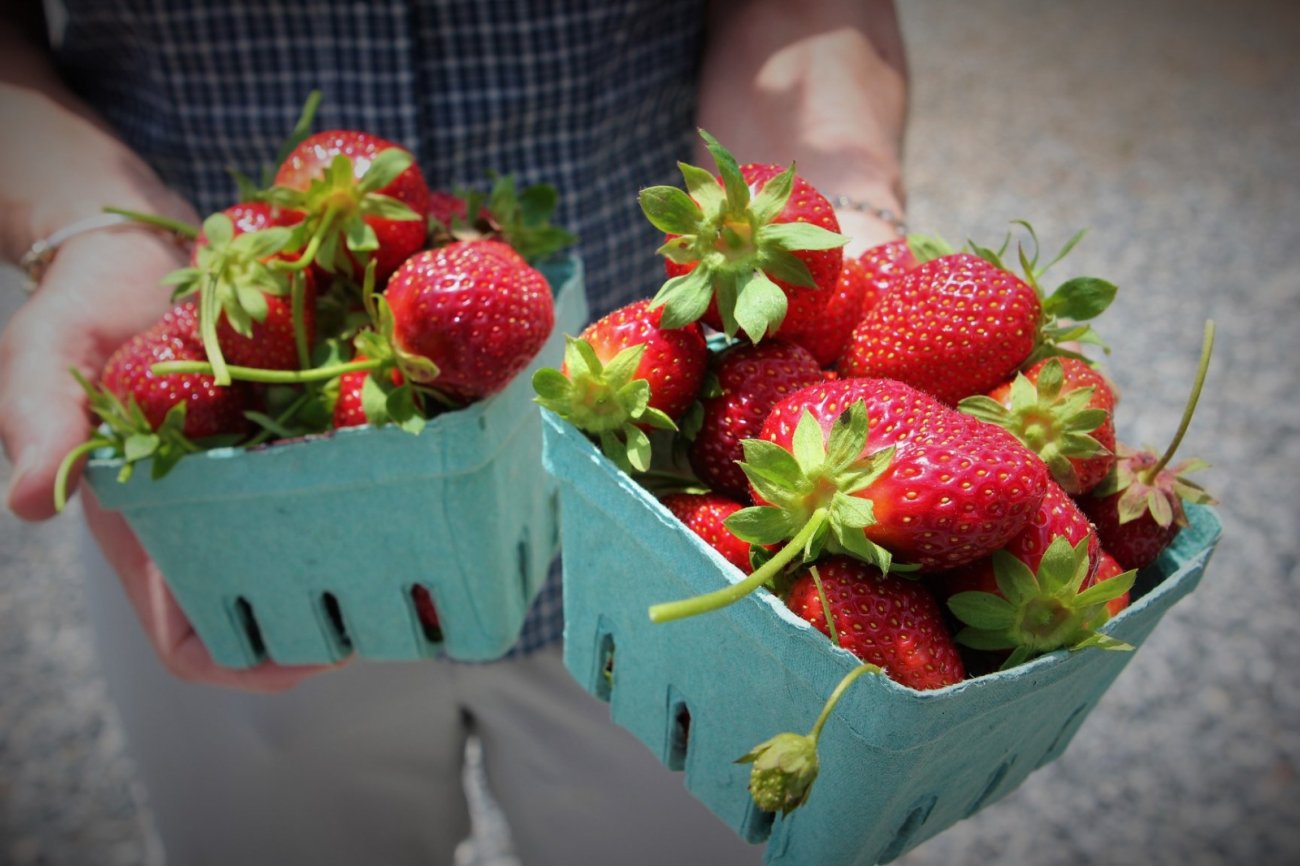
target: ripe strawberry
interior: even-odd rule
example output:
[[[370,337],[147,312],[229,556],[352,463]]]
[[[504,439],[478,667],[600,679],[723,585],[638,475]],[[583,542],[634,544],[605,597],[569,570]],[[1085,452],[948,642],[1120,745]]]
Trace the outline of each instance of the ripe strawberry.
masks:
[[[384,296],[393,318],[393,340],[399,349],[430,360],[437,368],[436,379],[425,383],[450,398],[466,401],[478,400],[501,391],[537,354],[554,327],[553,297],[547,280],[504,243],[497,241],[460,241],[413,255],[392,275]]]
[[[281,370],[298,369],[300,364],[293,310],[293,279],[301,280],[303,345],[310,346],[315,337],[315,290],[310,271],[296,277],[275,266],[289,257],[294,235],[291,227],[303,219],[300,213],[283,210],[266,202],[242,202],[208,217],[196,239],[189,266],[172,273],[164,281],[176,285],[174,297],[184,298],[198,310],[199,334],[218,384],[229,384],[230,377],[226,364]]]
[[[775,406],[764,423],[760,438],[797,457],[809,480],[819,476],[810,457],[798,457],[801,449],[817,450],[817,443],[798,431],[806,413],[810,414],[819,438],[831,432],[843,412],[864,404],[866,431],[855,433],[856,441],[823,445],[825,458],[845,465],[836,474],[824,473],[809,489],[798,483],[791,490],[756,481],[754,472],[748,472],[757,504],[772,502],[807,516],[817,507],[832,507],[826,496],[833,489],[870,504],[870,522],[860,526],[862,534],[897,557],[929,569],[951,568],[983,557],[1021,532],[1040,506],[1049,482],[1044,464],[1005,431],[957,412],[922,392],[894,380],[845,379],[806,388]],[[884,464],[864,478],[864,465],[874,458]]]
[[[884,574],[877,568],[848,556],[828,556],[798,571],[785,600],[791,610],[865,662],[880,666],[888,677],[908,687],[920,690],[941,688],[965,679],[965,668],[938,602],[926,584],[893,574]],[[828,626],[822,600],[811,572],[816,568],[834,624],[834,636]]]
[[[690,493],[680,492],[666,495],[661,498],[663,505],[688,528],[744,573],[750,572],[749,544],[736,537],[724,524],[725,519],[743,507],[740,503],[717,493]]]
[[[1097,569],[1092,579],[1084,584],[1084,588],[1122,574],[1126,569],[1113,556],[1103,549],[1099,554],[1099,560]],[[1131,591],[1126,591],[1106,603],[1107,618],[1113,617],[1128,607],[1131,601]]]
[[[423,585],[417,584],[411,588],[411,594],[417,615],[417,619],[426,638],[434,642],[442,641],[442,634],[439,617],[430,592]]]
[[[451,192],[443,190],[430,190],[426,214],[432,227],[437,231],[449,231],[453,226],[468,219],[467,204],[464,198]]]
[[[247,432],[248,423],[242,412],[248,407],[249,389],[241,382],[229,387],[216,386],[211,376],[200,374],[155,375],[150,367],[160,362],[204,360],[204,354],[197,335],[197,317],[192,305],[177,305],[169,310],[154,326],[133,337],[115,351],[106,364],[101,376],[102,385],[126,403],[134,398],[154,431],[161,427],[169,411],[179,404],[186,406],[182,431],[187,438],[199,439],[222,434]]]
[[[1214,322],[1207,321],[1199,368],[1177,432],[1162,456],[1148,449],[1135,450],[1123,445],[1117,446],[1118,458],[1111,472],[1089,495],[1080,498],[1080,505],[1096,525],[1102,544],[1125,568],[1140,569],[1152,563],[1188,522],[1183,503],[1214,504],[1216,500],[1201,487],[1183,476],[1189,473],[1209,466],[1200,459],[1187,460],[1171,466],[1171,461],[1190,423],[1205,380],[1214,340]]]
[[[1047,358],[984,395],[965,398],[958,405],[962,411],[1006,429],[1038,454],[1048,466],[1057,482],[1070,494],[1077,495],[1093,489],[1107,474],[1115,462],[1114,392],[1105,377],[1088,363],[1076,358]]]
[[[1000,252],[975,247],[977,253],[958,252],[940,255],[903,274],[884,298],[858,323],[837,366],[844,377],[894,377],[952,404],[968,396],[985,393],[1011,377],[1018,368],[1054,354],[1070,354],[1058,348],[1060,342],[1083,340],[1097,342],[1089,326],[1073,324],[1093,318],[1107,307],[1115,294],[1115,286],[1095,278],[1081,277],[1067,281],[1045,298],[1039,286],[1040,276],[1078,241],[1078,234],[1052,262],[1036,271],[1037,249],[1031,258],[1021,250],[1025,280],[1002,266]],[[1057,325],[1057,317],[1070,320],[1068,325]]]
[[[952,405],[965,396],[988,391],[1009,376],[1034,350],[1041,304],[1032,287],[1014,275],[970,253],[957,253],[929,261],[904,274],[889,293],[857,324],[838,365],[841,376],[895,378],[921,389]]]
[[[828,199],[790,169],[764,164],[738,165],[733,156],[706,132],[702,134],[720,172],[717,178],[702,168],[682,165],[687,191],[667,186],[647,188],[639,195],[643,211],[654,226],[668,235],[661,249],[669,278],[653,301],[665,308],[664,327],[672,328],[701,319],[732,337],[741,330],[755,343],[786,328],[798,331],[812,328],[830,300],[842,266],[844,237]]]
[[[864,316],[874,307],[902,273],[917,267],[918,263],[906,240],[902,238],[877,245],[863,252],[857,261],[863,266],[866,272],[866,285],[862,297],[859,319]]]
[[[1049,480],[1045,464],[1005,431],[957,412],[914,388],[892,380],[847,379],[810,386],[779,402],[768,415],[758,439],[744,441],[745,469],[758,505],[734,514],[726,524],[737,536],[756,545],[785,545],[742,582],[699,597],[651,606],[652,621],[683,618],[723,607],[774,578],[796,558],[813,559],[823,550],[831,554],[847,553],[889,572],[895,558],[932,570],[955,567],[988,555],[1020,532],[1039,507]]]
[[[332,423],[335,428],[342,428],[371,425],[379,426],[392,420],[386,406],[378,407],[372,403],[368,413],[366,395],[367,381],[374,378],[378,384],[384,378],[394,386],[401,386],[405,380],[400,370],[393,366],[387,366],[376,371],[365,370],[346,372],[339,376],[338,393],[333,407]],[[368,360],[366,355],[358,352],[353,358],[356,363]],[[377,398],[387,394],[379,393]]]
[[[811,353],[821,367],[830,368],[836,363],[861,315],[863,300],[871,287],[866,267],[857,259],[848,256],[843,262],[838,280],[818,313],[806,317],[787,320],[780,330],[781,339],[804,347]]]
[[[776,403],[797,391],[823,379],[818,363],[803,347],[773,339],[757,345],[738,343],[719,353],[713,361],[713,370],[717,383],[716,393],[703,399],[701,424],[690,444],[688,453],[691,466],[700,479],[710,488],[742,501],[749,501],[749,484],[738,463],[743,457],[742,440],[756,437],[769,411]]]
[[[359,282],[368,259],[376,262],[376,279],[381,285],[403,261],[422,248],[426,238],[429,189],[410,151],[370,133],[348,130],[331,130],[310,135],[293,149],[276,172],[270,198],[273,203],[306,213],[303,236],[317,245],[314,260],[326,272],[351,274]]]
[[[645,432],[652,428],[670,430],[697,399],[708,363],[708,351],[701,328],[695,323],[672,329],[661,327],[663,309],[652,309],[648,300],[640,300],[613,311],[588,326],[577,339],[568,339],[562,370],[540,369],[533,379],[538,403],[599,440],[604,453],[624,470],[642,472],[649,468],[650,444]]]

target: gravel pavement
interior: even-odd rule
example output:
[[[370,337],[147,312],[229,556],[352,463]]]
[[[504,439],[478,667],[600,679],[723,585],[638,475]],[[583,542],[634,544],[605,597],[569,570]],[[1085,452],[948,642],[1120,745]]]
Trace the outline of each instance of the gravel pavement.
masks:
[[[1219,341],[1202,405],[1180,452],[1213,462],[1200,479],[1222,500],[1223,539],[1202,585],[1165,618],[1083,726],[1067,752],[1009,796],[915,849],[899,862],[914,866],[1002,863],[1006,866],[1224,866],[1300,862],[1300,650],[1295,623],[1299,608],[1300,401],[1294,399],[1300,356],[1300,82],[1300,5],[1288,0],[1193,0],[943,3],[938,0],[898,0],[913,69],[912,115],[906,154],[912,226],[960,242],[968,237],[996,245],[1015,218],[1031,218],[1048,248],[1085,226],[1091,232],[1059,271],[1101,275],[1121,285],[1120,297],[1097,325],[1115,348],[1105,364],[1123,392],[1118,428],[1125,441],[1161,445],[1172,436],[1194,372],[1205,318],[1215,318]],[[33,526],[0,513],[0,863],[18,866],[93,866],[146,862],[148,812],[137,805],[130,759],[98,675],[75,566],[74,514]],[[0,321],[6,321],[21,297],[0,290]],[[10,468],[0,460],[0,484],[7,484]]]

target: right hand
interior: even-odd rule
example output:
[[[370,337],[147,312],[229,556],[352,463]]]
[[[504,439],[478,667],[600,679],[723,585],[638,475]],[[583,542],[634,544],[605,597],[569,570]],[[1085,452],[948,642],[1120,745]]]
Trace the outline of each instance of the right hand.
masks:
[[[42,520],[54,515],[54,478],[63,457],[90,434],[85,394],[68,369],[75,368],[90,381],[96,381],[105,362],[118,345],[155,322],[169,306],[170,290],[159,282],[165,274],[185,263],[184,253],[166,237],[144,228],[131,227],[87,233],[70,239],[58,252],[33,297],[16,312],[0,336],[0,439],[14,466],[7,504],[16,515],[27,520]],[[83,490],[84,514],[100,547],[120,578],[127,596],[163,665],[180,679],[260,692],[283,691],[315,672],[335,668],[331,665],[288,667],[268,663],[249,670],[231,670],[216,665],[168,589],[157,568],[120,515],[102,510]],[[75,486],[79,473],[74,471],[68,486]]]

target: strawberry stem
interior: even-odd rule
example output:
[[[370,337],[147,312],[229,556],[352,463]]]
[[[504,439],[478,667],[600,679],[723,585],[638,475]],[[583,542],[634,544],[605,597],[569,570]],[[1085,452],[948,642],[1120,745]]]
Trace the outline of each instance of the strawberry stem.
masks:
[[[1142,482],[1151,484],[1174,456],[1188,428],[1199,399],[1206,377],[1214,343],[1215,325],[1212,319],[1206,321],[1201,355],[1195,380],[1176,433],[1168,448],[1158,461],[1142,474]]]
[[[368,359],[364,361],[355,361],[302,370],[276,370],[230,365],[228,369],[233,379],[271,384],[298,384],[325,381],[348,372],[369,371],[377,369],[385,362],[379,359]],[[212,365],[201,361],[168,361],[152,365],[151,370],[156,375],[193,374],[212,375]]]
[[[161,228],[192,241],[197,238],[199,230],[196,226],[182,221],[159,215],[134,211],[126,209],[108,206],[103,208],[103,212],[126,217],[136,222]]]
[[[200,298],[199,319],[201,340],[210,365],[215,383],[219,386],[227,386],[231,384],[231,375],[220,346],[217,330],[217,322],[222,312],[217,293],[217,277],[215,273],[209,276],[208,284],[200,290]]]
[[[291,271],[301,271],[310,265],[315,258],[324,239],[334,227],[335,219],[340,209],[337,204],[331,204],[327,208],[319,224],[299,258],[292,260],[277,259],[270,261],[270,266],[278,270]]]
[[[55,512],[62,512],[66,506],[68,499],[68,481],[72,468],[81,457],[103,447],[110,447],[115,443],[103,438],[92,438],[72,449],[62,460],[57,470],[53,486]]]
[[[824,726],[835,706],[849,686],[859,677],[867,672],[881,674],[883,669],[873,664],[865,663],[855,668],[843,677],[827,700],[808,735],[816,743]]]
[[[306,300],[304,278],[301,272],[294,272],[290,279],[292,319],[299,369],[306,369],[310,364],[310,350],[308,336],[306,332],[305,313]]]
[[[652,605],[649,610],[650,619],[657,623],[681,619],[720,609],[743,598],[764,584],[796,558],[827,521],[829,512],[825,507],[816,509],[802,528],[771,558],[742,581],[696,597]]]
[[[815,586],[822,609],[832,643],[837,646],[842,646],[838,631],[834,622],[830,605],[817,567],[813,565],[808,569]]]

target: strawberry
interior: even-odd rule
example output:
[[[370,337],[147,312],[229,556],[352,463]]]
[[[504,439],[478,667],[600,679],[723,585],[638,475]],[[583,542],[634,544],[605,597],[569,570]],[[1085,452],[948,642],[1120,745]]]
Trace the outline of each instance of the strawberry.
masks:
[[[839,278],[818,313],[804,317],[788,318],[781,328],[781,339],[803,346],[811,353],[822,368],[830,368],[836,363],[861,315],[863,300],[870,287],[869,276],[865,266],[857,259],[848,257],[843,260]]]
[[[1018,368],[1054,354],[1070,354],[1058,344],[1070,341],[1097,341],[1088,326],[1057,325],[1058,316],[1077,322],[1093,318],[1107,307],[1115,294],[1115,286],[1091,277],[1078,277],[1063,284],[1045,298],[1038,286],[1041,275],[1078,241],[1078,234],[1052,262],[1036,271],[1037,251],[1031,259],[1021,251],[1025,280],[1003,267],[1000,253],[977,247],[976,251],[941,254],[902,274],[887,295],[858,323],[837,366],[844,377],[894,377],[954,405],[966,396],[985,393],[1011,377]]]
[[[335,428],[342,428],[371,425],[380,426],[391,420],[402,420],[392,418],[387,403],[388,395],[393,391],[382,384],[385,379],[395,387],[402,386],[405,380],[400,370],[390,364],[378,370],[361,370],[344,373],[339,376],[338,391],[332,412],[332,423]],[[368,360],[366,355],[357,352],[352,361],[359,362]]]
[[[403,261],[421,249],[426,241],[429,188],[410,151],[372,134],[349,130],[331,130],[310,135],[293,148],[277,170],[268,198],[272,203],[305,213],[301,236],[310,258],[326,272],[349,274],[359,282],[367,260],[375,260],[377,281],[382,284]]]
[[[756,506],[734,514],[726,524],[741,539],[764,546],[786,542],[782,548],[744,581],[701,597],[652,606],[649,614],[655,622],[695,615],[729,604],[767,582],[798,557],[813,559],[820,551],[850,554],[889,572],[895,557],[929,570],[955,567],[988,555],[1020,532],[1041,504],[1049,479],[1045,464],[1005,431],[960,413],[912,387],[893,380],[846,379],[809,386],[777,404],[768,415],[758,439],[745,441],[743,468],[750,481]]]
[[[673,328],[701,319],[732,337],[741,330],[755,343],[788,327],[795,331],[813,328],[833,294],[842,264],[844,238],[829,200],[792,170],[765,164],[740,165],[711,135],[701,132],[720,173],[717,177],[702,168],[682,164],[687,190],[663,185],[642,190],[639,198],[646,217],[668,237],[660,251],[665,257],[668,279],[654,298],[654,305],[665,307],[664,327]]]
[[[1005,655],[1001,668],[1008,669],[1040,655],[1060,649],[1076,651],[1091,647],[1112,650],[1131,650],[1132,646],[1096,631],[1096,627],[1106,621],[1109,606],[1130,591],[1136,572],[1128,571],[1101,581],[1095,576],[1098,560],[1095,536],[1091,533],[1073,545],[1066,535],[1056,535],[1044,550],[1034,552],[1035,567],[1009,549],[996,551],[989,559],[938,580],[940,595],[947,595],[947,604],[957,618],[967,625],[956,635],[957,642],[976,650]]]
[[[441,642],[442,634],[439,617],[430,592],[423,585],[417,584],[411,588],[411,595],[417,615],[417,619],[426,638],[433,642]]]
[[[278,208],[264,201],[241,202],[207,218],[195,241],[190,266],[171,273],[164,281],[175,285],[174,298],[188,298],[198,311],[199,333],[218,384],[229,384],[230,376],[226,363],[282,371],[301,367],[298,345],[298,328],[293,315],[295,292],[300,300],[303,353],[315,339],[315,288],[310,272],[294,276],[276,267],[288,258],[294,235],[291,227],[301,221],[303,215]]]
[[[1207,321],[1199,368],[1177,432],[1162,456],[1149,449],[1136,450],[1124,445],[1117,446],[1118,458],[1110,474],[1088,495],[1080,498],[1080,505],[1096,525],[1102,544],[1125,568],[1140,569],[1150,564],[1170,544],[1188,520],[1182,503],[1214,504],[1216,500],[1202,488],[1185,477],[1189,473],[1209,466],[1203,460],[1193,459],[1169,465],[1191,421],[1205,380],[1212,351],[1215,331],[1213,321]]]
[[[205,353],[198,337],[197,317],[192,305],[176,305],[151,327],[128,340],[111,355],[96,387],[74,370],[73,374],[87,394],[90,409],[102,422],[93,436],[66,454],[57,471],[54,486],[54,505],[59,512],[66,506],[68,479],[72,468],[81,457],[101,449],[111,449],[122,461],[117,480],[128,481],[138,461],[152,460],[152,477],[161,478],[185,455],[197,452],[205,445],[234,444],[248,432],[250,424],[244,413],[251,401],[250,384],[241,382],[219,387],[210,375],[194,373],[156,375],[153,364],[175,361],[202,361]]]
[[[708,351],[700,325],[693,323],[671,329],[660,326],[665,311],[642,299],[610,312],[587,327],[577,338],[568,338],[562,369],[543,368],[532,379],[538,403],[599,440],[604,453],[626,471],[644,472],[649,468],[650,443],[645,431],[653,428],[671,430],[697,399],[707,369]]]
[[[244,434],[249,427],[243,413],[249,402],[247,386],[240,382],[228,387],[217,386],[211,376],[200,374],[155,375],[151,368],[154,364],[169,361],[196,361],[205,358],[198,336],[197,313],[191,305],[176,305],[152,327],[130,339],[111,355],[101,375],[101,385],[125,403],[135,401],[152,430],[160,430],[173,408],[184,405],[184,421],[180,431],[188,439],[200,439],[225,434]]]
[[[1006,429],[1038,454],[1048,466],[1057,482],[1070,494],[1077,495],[1093,489],[1107,474],[1115,462],[1114,392],[1106,378],[1092,366],[1079,358],[1047,358],[985,395],[966,397],[957,405],[960,410]]]
[[[513,175],[490,173],[492,184],[487,193],[474,189],[458,189],[454,192],[437,191],[430,194],[429,217],[431,245],[436,246],[452,240],[497,239],[507,243],[531,263],[543,260],[555,252],[575,242],[577,237],[550,222],[550,218],[558,204],[557,190],[549,184],[534,184],[519,190]]]
[[[1113,556],[1103,549],[1099,551],[1098,566],[1091,580],[1085,582],[1084,589],[1103,581],[1120,575],[1126,570]],[[1128,607],[1131,601],[1131,591],[1126,591],[1112,599],[1105,604],[1107,618],[1113,617]]]
[[[881,667],[886,675],[905,686],[920,690],[941,688],[963,680],[966,672],[939,603],[925,583],[882,572],[877,568],[849,556],[828,556],[798,571],[786,598],[787,607],[862,660]],[[825,607],[813,573],[814,568],[824,593]],[[827,623],[825,608],[829,607],[833,630]]]
[[[750,572],[749,544],[736,537],[724,524],[725,519],[743,507],[740,503],[720,494],[710,492],[704,493],[679,492],[665,495],[660,499],[664,506],[688,528],[744,573]]]
[[[702,422],[689,446],[688,456],[693,470],[708,487],[743,501],[749,501],[749,484],[738,463],[743,457],[742,440],[756,437],[770,409],[782,399],[823,378],[817,362],[802,346],[771,340],[757,345],[738,343],[719,353],[713,361],[712,370],[717,383],[716,392],[702,400]]]
[[[860,318],[868,313],[887,292],[900,274],[916,267],[918,263],[905,239],[900,238],[870,248],[862,253],[857,260],[865,270],[865,288],[861,299]]]
[[[503,242],[490,240],[456,242],[413,255],[392,276],[383,297],[393,318],[393,340],[398,349],[428,359],[437,369],[436,378],[426,384],[454,400],[475,401],[499,392],[535,357],[555,325],[552,292],[544,276]]]

